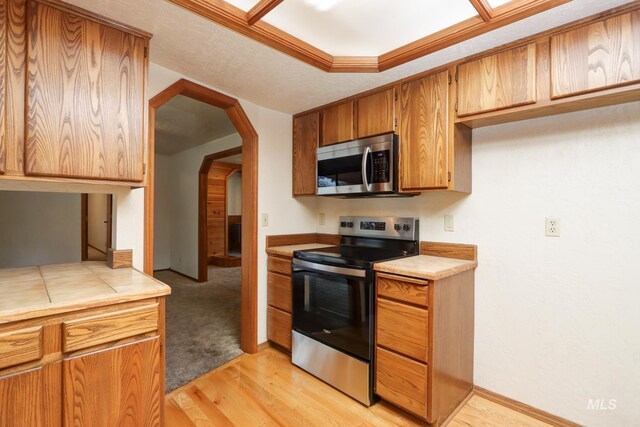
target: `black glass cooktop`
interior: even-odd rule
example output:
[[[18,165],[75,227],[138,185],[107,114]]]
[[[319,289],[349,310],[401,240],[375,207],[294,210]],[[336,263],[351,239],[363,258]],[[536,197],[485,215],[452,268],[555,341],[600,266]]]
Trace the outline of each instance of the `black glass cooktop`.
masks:
[[[394,248],[366,247],[342,244],[337,246],[300,251],[294,253],[295,258],[319,264],[353,268],[368,269],[372,269],[374,263],[384,261],[410,256],[418,253],[411,248]]]

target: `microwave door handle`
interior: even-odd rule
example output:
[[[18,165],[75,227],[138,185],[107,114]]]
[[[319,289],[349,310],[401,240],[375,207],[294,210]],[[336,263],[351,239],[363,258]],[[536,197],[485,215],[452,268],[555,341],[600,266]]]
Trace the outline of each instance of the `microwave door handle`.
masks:
[[[367,192],[371,192],[371,185],[368,180],[367,171],[367,161],[369,156],[372,155],[371,147],[369,146],[365,146],[362,158],[362,163],[361,168],[363,185],[365,186]]]

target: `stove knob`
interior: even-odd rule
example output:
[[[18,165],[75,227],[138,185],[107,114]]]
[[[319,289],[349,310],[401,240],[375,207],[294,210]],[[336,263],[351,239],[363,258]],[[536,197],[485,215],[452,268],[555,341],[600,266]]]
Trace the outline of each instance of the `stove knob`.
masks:
[[[404,224],[402,228],[404,232],[405,231],[409,231],[410,230],[410,226],[408,224]]]
[[[347,226],[347,222],[343,221],[340,223],[340,227],[343,228]]]
[[[394,230],[396,231],[400,231],[401,229],[401,225],[399,224],[394,224]]]
[[[353,226],[353,222],[348,222],[347,225],[347,227],[352,228]]]

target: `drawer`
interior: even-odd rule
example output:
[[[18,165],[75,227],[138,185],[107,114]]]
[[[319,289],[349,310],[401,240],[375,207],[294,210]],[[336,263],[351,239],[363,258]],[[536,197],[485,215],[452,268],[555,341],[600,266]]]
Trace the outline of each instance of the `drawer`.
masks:
[[[276,307],[284,311],[291,313],[292,307],[292,278],[289,276],[285,276],[280,274],[269,272],[267,281],[268,287],[268,305]]]
[[[427,366],[423,364],[381,348],[376,347],[376,373],[375,392],[382,398],[424,419],[427,417]]]
[[[43,353],[43,326],[34,326],[36,327],[23,328],[5,332],[0,332],[0,369],[42,359]]]
[[[427,363],[428,337],[428,310],[380,298],[377,302],[377,344],[423,362]]]
[[[292,270],[291,259],[287,258],[281,258],[270,256],[268,258],[268,271],[277,273],[291,276]]]
[[[378,274],[376,282],[377,295],[392,299],[406,302],[426,307],[428,304],[428,281],[416,279],[394,277],[381,274]]]
[[[69,352],[74,351],[154,331],[158,329],[159,318],[158,303],[145,305],[76,319],[63,322],[62,326],[63,352]]]
[[[267,336],[270,341],[290,351],[291,349],[291,340],[292,318],[291,314],[285,312],[273,307],[267,307]]]

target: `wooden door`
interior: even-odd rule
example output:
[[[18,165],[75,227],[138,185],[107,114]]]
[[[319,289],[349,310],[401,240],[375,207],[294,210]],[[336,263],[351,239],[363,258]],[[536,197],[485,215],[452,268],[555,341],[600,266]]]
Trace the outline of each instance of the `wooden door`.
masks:
[[[342,142],[350,141],[355,139],[354,124],[354,101],[349,101],[322,110],[322,128],[320,146],[324,146]]]
[[[55,363],[21,373],[0,377],[0,427],[60,427],[62,405],[61,384],[61,363]]]
[[[395,131],[396,120],[395,97],[395,89],[391,88],[386,90],[363,97],[357,100],[357,138],[361,138]]]
[[[158,337],[147,340],[68,359],[63,360],[63,427],[113,427],[160,426],[160,415],[165,391],[161,389],[161,377],[160,342]]]
[[[25,174],[30,175],[98,179],[139,182],[143,180],[144,147],[146,51],[148,40],[46,4],[31,1],[28,11],[28,74],[26,106]]]
[[[536,99],[536,44],[532,43],[459,65],[457,71],[458,88],[457,105],[457,116],[464,116],[505,109],[523,105],[535,103]]]
[[[400,190],[405,191],[414,191],[428,189],[447,188],[449,167],[448,148],[449,105],[448,98],[448,71],[443,72],[403,84],[401,88],[401,110],[399,138],[400,150]]]
[[[316,173],[317,166],[316,153],[319,141],[319,113],[316,112],[294,118],[293,122],[292,171],[292,190],[293,196],[310,195],[316,195],[317,180]]]
[[[241,169],[241,165],[215,161],[211,163],[208,175],[207,196],[207,253],[208,257],[227,254],[227,205],[228,201],[227,186],[229,175],[238,170]]]
[[[551,78],[552,98],[559,98],[640,82],[640,10],[624,14],[582,27],[551,37]]]

